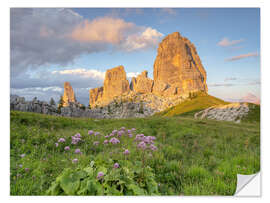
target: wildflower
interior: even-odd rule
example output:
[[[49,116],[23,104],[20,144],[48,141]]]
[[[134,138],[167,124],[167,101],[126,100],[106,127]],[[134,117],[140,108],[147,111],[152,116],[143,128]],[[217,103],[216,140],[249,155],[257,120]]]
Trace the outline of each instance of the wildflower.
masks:
[[[65,139],[64,138],[60,138],[58,141],[58,142],[63,143],[65,142]]]
[[[127,135],[130,137],[130,138],[134,136],[130,133],[130,134]]]
[[[142,149],[142,150],[146,149],[146,145],[145,142],[141,141],[137,146],[137,147]]]
[[[29,168],[25,168],[25,172],[28,172],[29,170]]]
[[[78,161],[78,159],[76,158],[72,160],[72,163],[77,163]]]
[[[125,127],[121,127],[121,130],[124,131],[125,129]]]
[[[105,138],[109,138],[110,136],[111,135],[106,135]]]
[[[119,164],[117,163],[115,163],[114,166],[114,168],[119,168]]]
[[[18,178],[22,176],[21,174],[17,174],[17,176]]]
[[[64,149],[65,151],[69,151],[70,149],[69,145],[68,147],[67,145]]]
[[[21,169],[23,165],[21,164],[19,164],[19,166]]]
[[[99,179],[103,178],[104,174],[103,172],[98,172],[97,177]]]
[[[99,145],[99,141],[95,141],[94,143],[93,141],[93,145],[97,145],[95,146]]]
[[[80,149],[75,149],[75,154],[77,154],[81,153]]]
[[[94,136],[95,135],[96,136],[100,134],[99,132],[95,132]]]
[[[21,154],[20,156],[21,158],[25,157],[25,154]]]
[[[124,155],[128,155],[130,153],[128,149],[126,149],[123,153]]]
[[[119,132],[117,133],[120,138],[124,133],[124,131],[122,129],[121,131],[117,131]]]
[[[153,140],[152,136],[144,136],[142,140],[147,144],[153,144],[154,143]]]
[[[57,143],[55,143],[55,146],[58,147],[60,145]]]
[[[127,131],[128,135],[129,134],[133,132],[130,130]]]
[[[111,138],[109,142],[113,144],[116,144],[121,142],[116,138],[112,137],[114,138]]]
[[[136,141],[143,141],[144,137],[145,137],[144,134],[137,134],[135,140]]]
[[[72,136],[72,140],[71,144],[75,144],[76,145],[81,139],[78,135],[77,133],[75,136]]]
[[[95,132],[93,130],[89,130],[88,133],[90,135],[91,135]]]
[[[130,130],[134,131],[137,129],[133,128]]]
[[[117,130],[113,130],[112,133],[114,136],[118,131]]]
[[[156,151],[157,149],[158,148],[154,145],[152,144],[151,143],[150,148],[152,151]]]
[[[106,141],[105,139],[103,143],[105,144],[108,144],[109,141],[106,139]]]
[[[77,138],[81,138],[81,137],[80,133],[78,133],[74,136]]]

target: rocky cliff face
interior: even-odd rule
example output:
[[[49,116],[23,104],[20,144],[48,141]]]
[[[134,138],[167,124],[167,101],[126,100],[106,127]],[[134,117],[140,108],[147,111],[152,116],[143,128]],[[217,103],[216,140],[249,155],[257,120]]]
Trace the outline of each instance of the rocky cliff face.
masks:
[[[133,77],[130,85],[130,89],[138,93],[151,93],[152,91],[153,85],[154,83],[152,79],[148,78],[148,73],[147,71],[143,71],[142,73],[135,78],[136,77]]]
[[[148,72],[144,71],[136,77],[132,78],[130,85],[126,77],[126,74],[123,66],[120,66],[107,70],[103,88],[97,88],[90,90],[90,96],[89,103],[92,107],[108,105],[116,99],[121,100],[134,100],[133,97],[144,99],[155,98],[159,97],[158,100],[162,100],[162,107],[168,107],[189,96],[189,93],[200,91],[206,92],[208,91],[206,83],[206,73],[201,63],[195,47],[188,39],[183,37],[177,32],[175,32],[165,37],[158,47],[158,53],[154,65],[154,80],[148,78]],[[153,107],[160,110],[160,107],[154,106]],[[147,100],[141,100],[144,102]],[[149,103],[155,103],[154,101]],[[168,98],[173,98],[169,100]]]
[[[98,104],[96,104],[97,102],[102,100],[103,92],[103,87],[100,87],[96,88],[89,90],[89,103],[91,107],[94,107]]]
[[[159,95],[169,96],[180,95],[186,95],[190,92],[202,91],[207,92],[206,77],[206,73],[201,63],[200,59],[198,55],[195,47],[188,39],[183,37],[177,32],[175,32],[165,37],[159,45],[158,49],[158,53],[154,63],[154,87],[153,92]],[[168,93],[164,92],[169,88],[172,88],[166,92]]]
[[[248,114],[249,110],[249,106],[248,103],[230,103],[232,104],[214,106],[201,111],[196,113],[194,116],[194,118],[199,119],[209,119],[229,121],[233,121],[237,123],[240,123],[241,119]]]
[[[73,89],[69,82],[65,82],[64,85],[63,103],[64,108],[65,107],[69,106],[70,103],[75,103],[76,101],[76,100]]]
[[[116,96],[122,95],[123,94],[129,92],[130,88],[129,87],[129,82],[126,77],[126,73],[123,66],[120,66],[107,70],[105,76],[103,94],[102,99],[105,101],[111,101]]]

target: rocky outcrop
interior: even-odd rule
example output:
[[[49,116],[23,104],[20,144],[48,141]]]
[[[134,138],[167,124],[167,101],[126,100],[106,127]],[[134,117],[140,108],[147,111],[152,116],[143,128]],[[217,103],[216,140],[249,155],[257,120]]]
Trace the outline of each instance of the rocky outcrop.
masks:
[[[195,47],[188,39],[183,37],[177,32],[175,32],[165,37],[159,45],[158,49],[158,53],[154,63],[154,86],[153,93],[160,95],[162,95],[166,89],[164,84],[167,84],[167,87],[173,87],[169,92],[164,95],[168,96],[181,95],[186,95],[190,92],[194,92],[201,91],[207,92],[206,77],[206,72],[203,67],[200,60]]]
[[[45,114],[54,115],[58,115],[57,110],[57,106],[55,105],[50,105],[46,102],[37,100],[36,96],[32,101],[26,101],[24,97],[20,97],[16,95],[11,95],[10,98],[10,109],[13,110],[28,112],[33,112]]]
[[[99,119],[110,118],[123,118],[140,117],[144,117],[149,116],[156,112],[156,110],[152,109],[148,106],[147,106],[145,102],[136,103],[130,102],[121,103],[113,102],[104,107],[98,108],[93,109],[83,108],[75,103],[70,102],[69,106],[58,109],[56,105],[51,105],[46,102],[37,100],[35,97],[32,101],[26,101],[24,97],[20,97],[16,95],[10,95],[10,110],[39,113],[51,115],[69,117],[82,117]]]
[[[102,100],[103,92],[103,87],[99,87],[97,88],[96,88],[89,90],[89,103],[91,107],[95,107],[98,105],[96,104],[97,102]]]
[[[133,77],[130,85],[130,89],[138,93],[147,94],[152,92],[153,84],[154,83],[152,79],[148,78],[148,73],[147,71],[143,71],[142,73],[135,78],[136,77]]]
[[[104,82],[102,99],[104,102],[111,101],[112,101],[115,96],[118,96],[129,92],[130,88],[129,87],[129,82],[126,77],[126,73],[123,66],[119,66],[114,68],[113,68],[106,71]]]
[[[226,121],[233,121],[237,123],[239,123],[243,117],[247,115],[249,111],[249,105],[246,103],[230,103],[232,104],[214,106],[206,109],[202,111],[198,112],[194,115],[195,118],[200,119],[210,119]]]
[[[126,74],[123,66],[119,66],[106,71],[106,75],[103,88],[97,88],[90,90],[90,96],[89,103],[93,108],[101,106],[105,106],[114,101],[116,98],[132,100],[132,97],[143,98],[139,95],[145,94],[145,98],[160,98],[157,100],[163,100],[162,105],[163,107],[167,106],[171,106],[171,102],[164,104],[168,102],[168,98],[172,98],[174,102],[178,99],[178,103],[183,99],[188,97],[190,93],[201,91],[207,93],[206,74],[196,50],[195,46],[186,38],[182,37],[177,31],[165,37],[158,47],[158,53],[154,65],[154,80],[148,78],[148,72],[144,71],[136,77],[132,78],[130,85],[126,77]]]
[[[76,100],[73,89],[69,82],[65,82],[64,85],[63,103],[63,106],[66,107],[70,105],[70,103],[76,103]]]

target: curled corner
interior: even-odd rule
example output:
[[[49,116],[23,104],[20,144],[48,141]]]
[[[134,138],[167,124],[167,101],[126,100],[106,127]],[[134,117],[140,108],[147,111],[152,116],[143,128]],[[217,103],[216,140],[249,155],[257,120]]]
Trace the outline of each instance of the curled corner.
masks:
[[[259,172],[255,174],[247,175],[237,174],[237,186],[236,191],[234,195],[239,197],[242,196],[242,197],[247,196],[259,196],[261,195],[260,186],[260,172]]]

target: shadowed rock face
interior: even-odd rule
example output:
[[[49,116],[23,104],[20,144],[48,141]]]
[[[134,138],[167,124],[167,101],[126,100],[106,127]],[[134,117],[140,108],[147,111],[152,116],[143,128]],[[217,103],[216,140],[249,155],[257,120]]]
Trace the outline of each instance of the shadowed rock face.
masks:
[[[101,100],[102,99],[103,91],[103,87],[100,87],[92,89],[89,91],[89,103],[91,107],[95,107],[96,106],[96,102]]]
[[[126,77],[126,73],[123,66],[120,66],[113,68],[106,71],[104,83],[103,95],[102,97],[104,101],[108,101],[112,100],[115,96],[117,96],[121,95],[130,91],[129,84],[129,82]]]
[[[143,71],[142,73],[135,78],[135,77],[132,78],[131,85],[130,84],[131,90],[132,90],[139,93],[150,93],[152,92],[153,84],[153,80],[149,78],[148,77],[148,73],[147,71]]]
[[[64,107],[69,106],[70,103],[75,103],[76,101],[76,100],[73,89],[70,84],[69,82],[65,82],[64,85],[64,90],[63,101],[63,105]]]
[[[160,84],[168,84],[169,86],[176,87],[169,91],[175,95],[175,88],[177,89],[176,91],[177,95],[184,95],[190,92],[200,91],[201,90],[207,92],[206,77],[206,73],[197,54],[195,46],[186,38],[183,37],[177,32],[167,35],[159,45],[158,49],[158,53],[154,64],[154,93],[161,95],[167,88],[160,88]],[[155,88],[155,85],[159,86]]]

